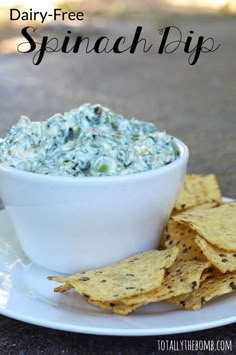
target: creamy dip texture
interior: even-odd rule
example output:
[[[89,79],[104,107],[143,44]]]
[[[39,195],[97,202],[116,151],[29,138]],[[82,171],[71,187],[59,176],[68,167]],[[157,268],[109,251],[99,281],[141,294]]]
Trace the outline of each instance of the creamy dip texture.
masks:
[[[83,176],[126,175],[155,169],[171,163],[178,157],[179,153],[172,144],[173,138],[164,131],[158,131],[154,124],[140,121],[133,118],[129,120],[105,107],[98,105],[83,104],[79,107],[63,114],[58,113],[43,122],[32,122],[27,116],[22,116],[16,125],[9,129],[6,138],[0,140],[0,162],[12,167],[29,172],[53,175],[83,177]]]

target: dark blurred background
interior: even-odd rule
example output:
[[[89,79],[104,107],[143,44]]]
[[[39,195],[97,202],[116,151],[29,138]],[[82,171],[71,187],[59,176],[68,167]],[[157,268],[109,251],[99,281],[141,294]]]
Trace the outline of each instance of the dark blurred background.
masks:
[[[142,120],[154,121],[160,129],[166,129],[172,134],[186,142],[190,149],[190,158],[189,171],[200,173],[217,173],[224,195],[236,197],[235,187],[236,179],[236,112],[235,108],[236,90],[236,42],[235,38],[236,20],[236,0],[146,0],[127,0],[59,1],[51,0],[39,1],[1,0],[0,13],[0,136],[4,137],[6,128],[16,122],[22,113],[34,120],[41,120],[47,118],[56,112],[64,112],[85,102],[100,103],[129,118],[134,116]],[[213,37],[216,43],[222,46],[214,53],[201,55],[196,65],[192,66],[188,64],[186,54],[179,50],[172,54],[157,55],[150,52],[145,54],[139,51],[132,55],[128,53],[120,54],[86,54],[82,52],[75,54],[67,54],[57,53],[47,54],[39,66],[32,65],[32,54],[21,54],[16,51],[16,47],[22,40],[21,29],[26,26],[32,26],[33,22],[9,21],[9,7],[25,10],[50,11],[53,7],[61,8],[65,11],[83,11],[86,19],[80,22],[46,22],[37,24],[38,29],[34,36],[40,41],[44,35],[55,36],[63,41],[67,30],[71,30],[72,36],[87,35],[92,39],[104,35],[114,39],[123,35],[132,38],[137,25],[143,25],[143,35],[153,41],[158,29],[168,26],[178,26],[185,35],[192,29],[198,36]]]

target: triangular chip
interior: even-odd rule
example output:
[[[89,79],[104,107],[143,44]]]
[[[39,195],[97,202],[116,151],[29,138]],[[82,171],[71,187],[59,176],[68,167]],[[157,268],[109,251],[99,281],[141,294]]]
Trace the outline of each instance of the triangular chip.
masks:
[[[218,182],[214,174],[210,174],[205,176],[194,174],[187,174],[185,178],[179,195],[176,201],[174,208],[175,211],[181,211],[185,210],[194,206],[200,205],[207,202],[221,201],[221,194]]]
[[[172,298],[169,300],[171,303],[180,304],[186,309],[191,310],[196,310],[201,309],[202,305],[214,298],[232,292],[236,290],[236,272],[226,274],[205,280],[198,289],[188,294]]]
[[[176,261],[186,261],[190,260],[207,261],[203,254],[201,250],[195,242],[194,239],[197,233],[194,231],[185,224],[177,221],[173,218],[170,218],[164,230],[161,240],[160,245],[160,249],[170,248],[177,245],[179,249],[179,253]],[[191,208],[184,212],[178,213],[179,220],[181,216],[187,216],[193,212],[204,211],[219,206],[219,202],[212,202],[210,203],[206,203],[202,205]]]
[[[205,239],[211,244],[216,246],[221,249],[228,251],[236,251],[236,202],[226,203],[218,207],[202,211],[196,211],[191,213],[178,215],[173,217],[175,221],[186,224],[198,234]]]
[[[184,224],[178,223],[172,217],[168,222],[163,234],[160,247],[163,249],[168,249],[176,245],[179,249],[179,253],[177,257],[176,261],[186,261],[190,260],[207,261],[201,250],[195,242],[196,231],[194,231]]]
[[[86,275],[89,271],[90,272],[97,274],[104,271],[108,268],[109,270],[112,268],[117,268],[129,266],[132,264],[140,263],[141,262],[145,262],[150,259],[157,256],[157,250],[150,250],[148,251],[133,255],[118,262],[104,267],[87,271],[86,270]],[[85,272],[84,271],[79,273],[68,276],[49,276],[48,279],[63,283],[64,282],[69,282],[70,279],[78,279],[80,276],[85,274]],[[171,258],[168,261],[169,256],[168,255],[167,259],[163,258],[161,259],[160,264],[160,268],[165,267],[169,267],[168,264],[172,265],[173,262]],[[176,250],[172,250],[173,255],[173,257],[176,252]]]
[[[164,268],[170,267],[176,259],[178,252],[178,248],[173,248],[169,250],[155,250],[148,252],[135,255],[116,264],[102,268],[81,273],[67,277],[48,277],[52,280],[68,284],[83,296],[88,299],[96,301],[106,301],[110,302],[119,300],[123,298],[147,292],[160,286],[164,276]]]
[[[135,296],[122,300],[122,302],[128,305],[132,305],[136,304],[143,305],[148,303],[161,301],[178,295],[185,294],[198,288],[200,284],[200,281],[203,270],[209,267],[210,263],[199,262],[195,261],[188,261],[184,262],[176,262],[166,271],[166,275],[160,287],[150,292],[141,295]]]
[[[211,263],[213,265],[217,268],[223,273],[229,272],[236,271],[236,252],[231,252],[225,251],[214,246],[213,246],[209,243],[203,238],[197,235],[195,238],[196,243],[202,251],[205,256]]]

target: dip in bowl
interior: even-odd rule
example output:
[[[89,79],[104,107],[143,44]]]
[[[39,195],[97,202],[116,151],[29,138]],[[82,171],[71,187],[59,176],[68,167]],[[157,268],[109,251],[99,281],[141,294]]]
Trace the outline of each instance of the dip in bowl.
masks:
[[[53,271],[64,273],[73,273],[92,268],[104,266],[136,253],[157,247],[162,230],[168,218],[180,189],[186,170],[188,158],[188,149],[181,141],[157,130],[153,124],[139,121],[134,119],[128,120],[99,105],[86,104],[63,115],[57,114],[44,122],[32,122],[25,116],[9,130],[7,137],[0,142],[0,195],[11,218],[24,251],[33,261]]]

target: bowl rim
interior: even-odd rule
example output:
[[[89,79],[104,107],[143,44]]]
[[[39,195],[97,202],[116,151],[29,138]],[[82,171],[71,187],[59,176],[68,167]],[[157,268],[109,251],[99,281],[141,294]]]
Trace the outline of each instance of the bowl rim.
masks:
[[[122,181],[127,182],[131,180],[132,181],[143,179],[150,177],[162,175],[175,168],[185,162],[187,163],[189,156],[189,150],[185,143],[184,143],[179,139],[173,136],[172,135],[173,141],[180,153],[180,156],[175,160],[169,164],[151,170],[123,175],[101,176],[94,176],[82,177],[66,176],[48,175],[36,173],[20,170],[14,167],[10,167],[3,163],[0,163],[0,173],[2,171],[9,174],[20,178],[26,180],[33,180],[43,182],[67,183],[78,184],[97,183],[95,184],[106,183],[120,182]]]

